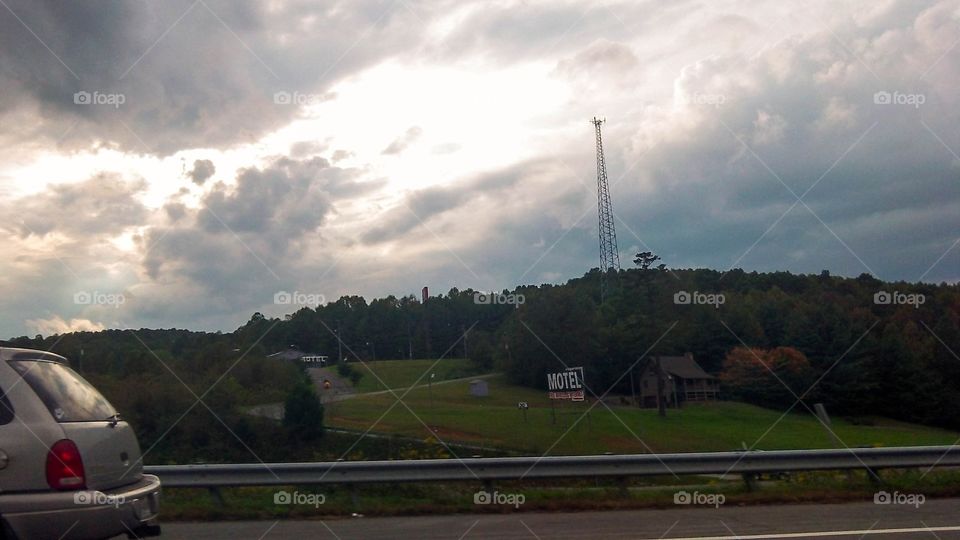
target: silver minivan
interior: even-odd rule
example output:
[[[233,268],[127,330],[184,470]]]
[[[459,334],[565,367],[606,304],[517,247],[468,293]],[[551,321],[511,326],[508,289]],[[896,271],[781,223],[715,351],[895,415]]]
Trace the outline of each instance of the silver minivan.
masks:
[[[92,385],[70,368],[65,357],[46,352],[26,349],[0,348],[0,538],[7,540],[42,539],[100,539],[125,534],[129,537],[158,536],[160,532],[158,523],[160,480],[155,476],[143,474],[140,447],[133,431],[112,406]]]

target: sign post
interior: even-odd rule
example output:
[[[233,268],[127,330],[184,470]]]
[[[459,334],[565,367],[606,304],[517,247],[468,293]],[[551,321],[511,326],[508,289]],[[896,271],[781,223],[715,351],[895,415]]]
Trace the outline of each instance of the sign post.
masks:
[[[568,400],[574,402],[583,402],[585,398],[585,389],[583,367],[570,367],[561,372],[547,374],[548,395],[551,402],[552,423],[556,425],[556,415],[554,403],[558,400]]]

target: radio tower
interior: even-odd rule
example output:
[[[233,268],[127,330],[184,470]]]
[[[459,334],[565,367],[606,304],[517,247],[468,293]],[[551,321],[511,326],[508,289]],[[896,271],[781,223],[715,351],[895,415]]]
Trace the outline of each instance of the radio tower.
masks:
[[[602,143],[601,125],[605,120],[594,117],[591,123],[595,126],[597,165],[599,242],[601,263],[600,267],[601,275],[601,302],[606,298],[609,289],[607,282],[607,272],[611,268],[619,272],[620,266],[612,205],[609,189]]]

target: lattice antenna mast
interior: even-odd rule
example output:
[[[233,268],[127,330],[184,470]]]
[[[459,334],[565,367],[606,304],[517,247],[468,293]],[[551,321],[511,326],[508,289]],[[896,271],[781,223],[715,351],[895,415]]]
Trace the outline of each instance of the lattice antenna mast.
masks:
[[[620,265],[612,204],[609,189],[602,142],[601,125],[605,120],[594,117],[590,122],[595,126],[597,165],[599,242],[601,266],[601,300],[606,297],[608,291],[607,276],[607,271],[612,268],[619,272]]]

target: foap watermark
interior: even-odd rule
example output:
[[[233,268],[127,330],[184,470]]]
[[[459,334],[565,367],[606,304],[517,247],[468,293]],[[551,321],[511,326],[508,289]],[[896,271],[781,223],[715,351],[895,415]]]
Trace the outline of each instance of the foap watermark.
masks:
[[[925,303],[925,295],[918,293],[904,293],[897,291],[890,292],[881,290],[875,293],[873,299],[875,304],[880,305],[912,305],[916,310],[921,305]]]
[[[274,493],[274,504],[281,505],[308,505],[317,508],[321,505],[325,504],[325,495],[321,493],[302,493],[298,491],[290,492],[281,490]]]
[[[926,99],[925,94],[919,93],[904,93],[897,91],[892,92],[884,91],[874,92],[873,99],[874,104],[879,105],[904,105],[911,106],[918,108],[925,103]]]
[[[703,493],[696,491],[692,493],[682,490],[674,493],[674,504],[681,505],[698,505],[713,506],[717,508],[725,503],[725,495],[721,494]]]
[[[126,102],[126,98],[124,94],[120,93],[102,93],[98,91],[91,92],[85,91],[79,91],[73,94],[73,102],[77,105],[102,105],[113,106],[117,109]]]
[[[474,303],[480,305],[521,305],[525,303],[525,295],[518,293],[505,294],[499,293],[474,292]]]
[[[525,495],[518,493],[502,493],[498,491],[489,492],[484,490],[474,493],[474,504],[479,505],[512,505],[516,508],[525,503]]]
[[[108,494],[98,491],[76,491],[73,497],[75,505],[86,505],[111,506],[118,507],[125,503],[125,496],[121,495]]]
[[[303,93],[296,91],[292,92],[288,91],[278,91],[273,94],[273,102],[277,105],[283,105],[306,106],[321,104],[326,98],[325,94],[309,93]]]
[[[718,108],[726,102],[726,98],[724,94],[717,94],[696,92],[691,95],[682,97],[681,102],[685,104],[689,104],[705,106],[711,106],[715,108]]]
[[[104,293],[97,291],[78,291],[73,296],[74,303],[78,305],[101,305],[112,306],[117,308],[125,303],[126,299],[124,294],[120,293]]]
[[[891,493],[884,491],[879,491],[874,494],[874,503],[880,505],[904,505],[913,506],[917,508],[925,502],[925,496],[922,494],[902,493],[898,491]]]
[[[712,305],[717,309],[725,303],[725,296],[721,293],[702,293],[698,291],[689,292],[682,290],[673,295],[674,304],[679,305]]]
[[[317,307],[326,304],[325,295],[316,293],[307,293],[296,291],[292,292],[280,291],[274,294],[274,304],[279,305],[291,305],[310,306]]]

